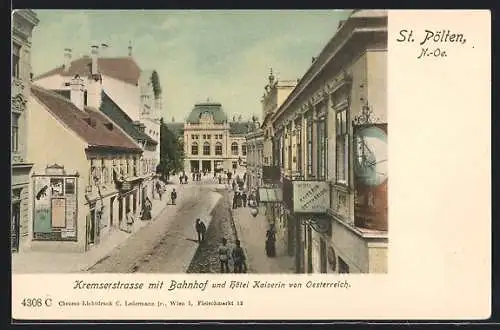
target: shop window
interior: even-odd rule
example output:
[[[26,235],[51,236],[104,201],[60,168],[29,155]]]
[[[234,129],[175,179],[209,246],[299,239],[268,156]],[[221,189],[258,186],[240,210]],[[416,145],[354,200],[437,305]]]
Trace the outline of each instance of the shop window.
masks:
[[[242,151],[242,155],[245,156],[247,155],[247,148],[246,144],[242,144],[242,148],[241,146]]]

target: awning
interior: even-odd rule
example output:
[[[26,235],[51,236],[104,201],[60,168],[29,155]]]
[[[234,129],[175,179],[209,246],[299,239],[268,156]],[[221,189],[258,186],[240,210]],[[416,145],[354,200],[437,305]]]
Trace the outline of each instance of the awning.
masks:
[[[259,188],[258,191],[259,198],[259,202],[282,202],[283,198],[282,189],[280,188]]]

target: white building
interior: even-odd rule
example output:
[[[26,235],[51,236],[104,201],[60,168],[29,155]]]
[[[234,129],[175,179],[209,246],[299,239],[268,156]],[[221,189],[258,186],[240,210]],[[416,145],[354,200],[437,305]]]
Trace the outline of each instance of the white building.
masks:
[[[92,46],[90,50],[90,56],[86,56],[76,59],[72,59],[72,49],[64,49],[64,59],[62,65],[35,78],[33,83],[46,89],[53,90],[67,96],[71,88],[71,79],[77,76],[83,77],[84,105],[105,111],[102,107],[103,99],[108,100],[116,105],[119,110],[126,114],[126,121],[132,122],[137,130],[141,131],[141,134],[133,134],[129,131],[126,132],[137,140],[141,144],[143,151],[141,160],[142,167],[147,169],[147,177],[143,178],[143,190],[150,198],[153,190],[153,178],[160,160],[160,120],[162,108],[160,83],[158,75],[155,71],[148,70],[142,71],[132,56],[132,49],[129,45],[129,55],[122,57],[103,57],[99,55],[99,46]],[[140,138],[137,136],[146,134],[147,138]],[[98,104],[91,104],[92,100],[97,100]],[[97,97],[101,93],[104,97]],[[94,85],[93,81],[100,82]]]
[[[184,170],[188,172],[202,171],[215,172],[224,170],[233,171],[240,171],[246,165],[247,148],[245,135],[248,131],[249,126],[252,122],[244,122],[239,118],[234,117],[230,122],[220,103],[213,102],[197,103],[188,116],[184,124],[183,134],[184,138],[185,157]]]

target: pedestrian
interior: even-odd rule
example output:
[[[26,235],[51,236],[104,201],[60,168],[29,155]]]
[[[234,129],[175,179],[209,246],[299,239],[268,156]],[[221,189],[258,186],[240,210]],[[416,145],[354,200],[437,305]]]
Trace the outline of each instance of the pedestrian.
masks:
[[[182,184],[183,182],[182,183],[183,179],[182,173],[179,177],[179,183]]]
[[[227,239],[222,237],[221,244],[218,249],[218,255],[220,263],[220,272],[223,273],[228,273],[229,271],[229,267],[228,263],[230,255],[229,248],[227,245]]]
[[[221,184],[222,180],[222,178],[220,174],[218,178],[218,183]]]
[[[126,232],[131,233],[132,231],[132,227],[134,223],[134,218],[132,213],[129,207],[128,209],[127,207],[126,212]]]
[[[243,204],[243,207],[246,207],[247,205],[247,195],[245,191],[243,191],[241,196]]]
[[[235,192],[233,196],[232,208],[235,209],[237,208],[237,192]]]
[[[186,175],[184,175],[184,184],[187,184],[188,180],[188,176]]]
[[[233,191],[235,191],[236,183],[233,179],[232,183],[232,187]]]
[[[198,218],[196,221],[195,227],[198,237],[198,243],[200,243],[205,240],[206,227],[203,221],[202,221]]]
[[[160,182],[158,181],[160,180],[156,181],[156,186],[155,184],[157,192],[157,193],[159,197],[160,201],[162,198],[162,194],[161,187],[162,189]]]
[[[192,181],[195,181],[195,175],[196,175],[194,171],[192,174]]]
[[[233,248],[232,252],[232,256],[234,268],[234,273],[246,273],[246,257],[244,252],[241,246],[240,240],[236,240],[235,242],[236,246]]]
[[[171,193],[171,201],[172,205],[176,205],[177,192],[176,192],[175,188],[174,188]]]

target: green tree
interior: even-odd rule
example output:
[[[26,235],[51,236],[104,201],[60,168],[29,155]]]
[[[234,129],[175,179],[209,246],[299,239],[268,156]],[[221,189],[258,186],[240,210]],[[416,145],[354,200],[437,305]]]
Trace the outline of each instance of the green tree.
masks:
[[[161,174],[164,178],[165,177],[173,172],[177,172],[183,169],[184,151],[183,144],[180,140],[167,126],[164,122],[163,118],[161,118],[160,137],[160,162],[157,168],[157,173]]]

